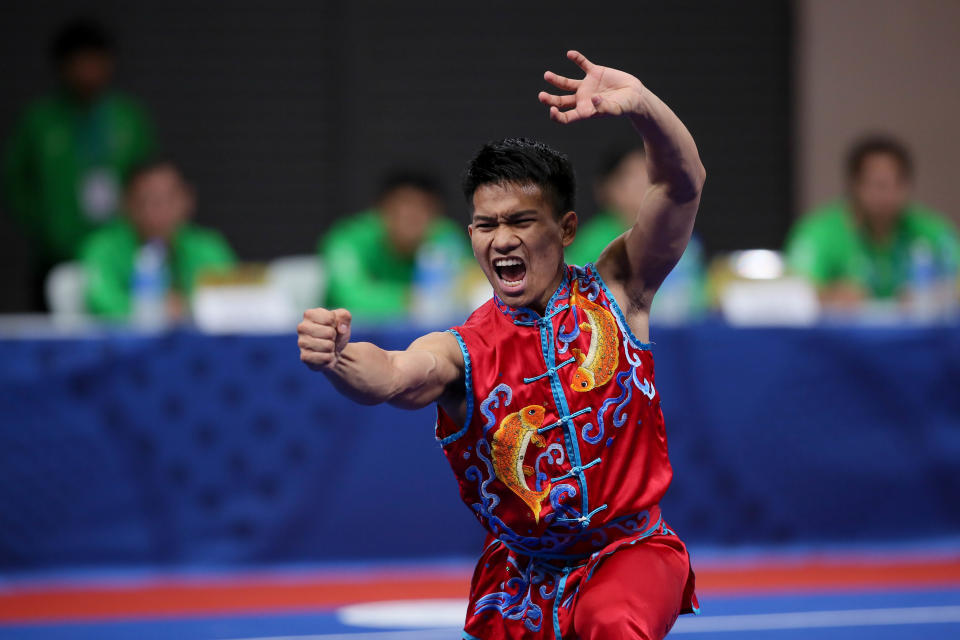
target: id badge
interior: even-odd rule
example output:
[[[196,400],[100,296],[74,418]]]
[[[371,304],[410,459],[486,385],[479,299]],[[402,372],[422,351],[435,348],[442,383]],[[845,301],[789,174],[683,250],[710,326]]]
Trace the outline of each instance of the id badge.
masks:
[[[108,219],[116,212],[119,201],[119,182],[114,171],[107,168],[98,167],[89,169],[82,178],[80,186],[80,202],[83,213],[90,221],[100,223]]]

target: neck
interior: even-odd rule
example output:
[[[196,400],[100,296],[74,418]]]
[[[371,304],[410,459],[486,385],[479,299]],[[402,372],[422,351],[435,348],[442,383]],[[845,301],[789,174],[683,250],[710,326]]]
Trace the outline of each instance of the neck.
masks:
[[[565,265],[561,262],[553,279],[550,286],[545,290],[541,296],[535,303],[531,304],[530,308],[542,316],[546,314],[546,308],[550,300],[564,279]]]
[[[883,218],[879,219],[871,217],[865,214],[862,209],[854,205],[854,213],[859,226],[865,230],[868,237],[876,244],[884,244],[888,242],[893,235],[897,222],[896,218]]]

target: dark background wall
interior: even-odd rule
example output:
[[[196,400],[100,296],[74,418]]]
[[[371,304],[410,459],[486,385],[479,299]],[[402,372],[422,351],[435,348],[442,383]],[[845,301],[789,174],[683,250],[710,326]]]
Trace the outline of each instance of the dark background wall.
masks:
[[[308,1],[205,3],[177,0],[129,2],[106,1],[11,3],[0,9],[1,139],[6,139],[19,111],[30,98],[54,86],[47,51],[50,35],[63,20],[79,12],[98,16],[117,33],[121,49],[117,85],[140,98],[155,117],[163,150],[180,161],[200,192],[199,222],[222,229],[244,260],[262,260],[279,255],[312,251],[317,237],[337,217],[366,205],[381,173],[392,165],[412,163],[436,170],[449,186],[451,215],[465,217],[456,178],[473,151],[486,139],[520,135],[538,138],[568,153],[577,167],[581,188],[578,210],[587,218],[594,210],[589,186],[599,157],[610,147],[635,135],[625,122],[613,120],[562,126],[551,122],[536,98],[545,68],[574,75],[578,70],[564,58],[565,49],[578,48],[596,62],[630,70],[674,108],[695,136],[709,174],[697,228],[710,252],[745,247],[781,245],[791,215],[790,92],[791,10],[786,1],[547,3],[486,2],[462,3]],[[0,268],[5,282],[0,311],[24,308],[28,254],[7,216],[0,216]]]

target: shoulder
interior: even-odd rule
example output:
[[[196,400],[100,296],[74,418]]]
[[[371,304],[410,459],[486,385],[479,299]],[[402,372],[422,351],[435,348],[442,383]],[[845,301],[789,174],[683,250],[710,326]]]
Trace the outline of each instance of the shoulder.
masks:
[[[506,339],[504,332],[495,327],[502,316],[502,312],[497,308],[495,299],[491,297],[471,314],[463,324],[455,326],[448,330],[451,334],[455,336],[462,349],[477,347],[483,349],[491,348],[498,339]]]
[[[33,128],[39,126],[44,126],[47,121],[56,116],[62,111],[61,101],[55,95],[47,95],[32,99],[26,104],[20,113],[19,126],[29,128]]]
[[[136,243],[136,237],[132,227],[125,219],[119,218],[91,232],[84,242],[81,251],[81,255],[88,258],[97,256],[106,253],[113,253],[124,247],[133,247]]]
[[[797,221],[794,227],[796,231],[814,233],[833,229],[849,227],[849,215],[847,206],[845,202],[838,200],[818,207],[812,210]]]
[[[464,231],[462,227],[446,216],[441,216],[432,221],[430,225],[430,234],[436,236],[440,236],[452,234],[458,234]]]
[[[139,100],[130,95],[120,91],[113,90],[104,97],[105,104],[112,110],[137,118],[146,117],[146,109]]]
[[[193,223],[188,223],[181,226],[177,233],[187,239],[192,241],[207,242],[216,242],[225,240],[223,235],[216,229],[198,225]]]
[[[177,232],[177,240],[192,245],[223,247],[229,247],[229,244],[221,232],[215,229],[192,224],[186,224]]]
[[[627,230],[617,217],[613,213],[606,211],[601,211],[596,214],[583,225],[582,231],[586,237],[607,236],[612,239]]]
[[[354,242],[362,240],[369,240],[380,237],[383,232],[383,224],[380,215],[374,209],[368,209],[339,220],[332,225],[325,235],[322,244],[329,245],[345,241]]]
[[[843,201],[836,201],[815,209],[796,222],[790,232],[786,244],[788,253],[822,251],[830,247],[838,248],[849,245],[856,237],[857,233],[847,206]]]
[[[568,249],[566,253],[570,262],[581,265],[596,260],[608,244],[624,233],[623,225],[611,213],[601,212],[593,216],[578,229],[574,242]]]
[[[465,322],[461,325],[457,327],[453,327],[453,330],[461,334],[465,331],[471,332],[489,330],[491,320],[495,318],[494,314],[498,314],[501,312],[497,309],[495,300],[492,297],[483,304],[472,312]]]
[[[905,212],[905,218],[912,227],[918,230],[932,235],[951,234],[956,234],[956,227],[942,214],[921,204],[911,203],[907,208]]]

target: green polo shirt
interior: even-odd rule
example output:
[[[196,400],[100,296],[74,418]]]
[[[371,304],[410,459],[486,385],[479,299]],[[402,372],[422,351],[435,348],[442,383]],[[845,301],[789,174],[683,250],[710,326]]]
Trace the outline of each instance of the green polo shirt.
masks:
[[[377,320],[404,316],[409,313],[410,296],[415,270],[415,257],[401,255],[390,245],[381,215],[375,210],[367,210],[336,223],[318,243],[318,251],[328,272],[326,306],[330,308],[347,308],[355,316],[370,320]],[[427,241],[449,247],[453,255],[470,256],[465,231],[446,218],[439,218],[429,226]]]
[[[911,204],[903,212],[890,239],[884,243],[877,243],[858,225],[846,202],[834,202],[816,210],[796,223],[788,236],[786,251],[788,264],[796,273],[807,276],[819,287],[841,282],[851,282],[860,286],[874,298],[887,298],[897,295],[909,281],[912,249],[921,243],[933,253],[939,273],[943,275],[955,275],[960,257],[960,247],[956,230],[946,219],[921,205]]]
[[[565,256],[567,263],[581,266],[595,261],[608,244],[628,230],[621,217],[606,209],[598,213],[579,229],[572,245],[566,249]],[[696,314],[705,309],[707,303],[703,253],[703,249],[696,235],[693,235],[679,260],[660,287],[659,299],[666,297],[669,291],[686,279],[691,286],[689,308],[691,314]],[[656,300],[653,308],[656,309]]]
[[[109,92],[90,105],[81,105],[61,93],[39,99],[26,108],[6,145],[3,167],[3,192],[9,209],[24,229],[39,258],[47,263],[74,259],[84,238],[93,230],[116,216],[122,185],[130,168],[147,157],[153,150],[154,144],[152,128],[144,111],[135,101],[119,93]]]
[[[566,263],[582,266],[596,261],[600,254],[611,241],[628,230],[619,216],[613,212],[606,210],[597,213],[586,223],[578,229],[576,236],[572,245],[565,250]]]
[[[99,315],[113,317],[125,317],[131,312],[131,290],[137,253],[142,243],[130,222],[125,218],[119,218],[93,233],[84,243],[80,255],[87,281],[86,300],[89,312]],[[235,255],[225,240],[218,232],[186,223],[178,229],[172,238],[167,256],[172,288],[188,297],[192,292],[198,275],[207,270],[227,269],[236,263]]]

